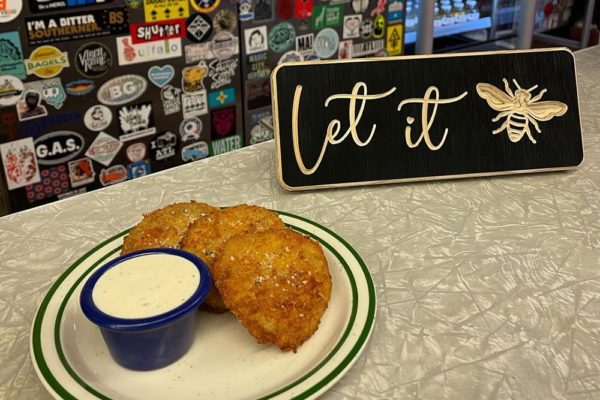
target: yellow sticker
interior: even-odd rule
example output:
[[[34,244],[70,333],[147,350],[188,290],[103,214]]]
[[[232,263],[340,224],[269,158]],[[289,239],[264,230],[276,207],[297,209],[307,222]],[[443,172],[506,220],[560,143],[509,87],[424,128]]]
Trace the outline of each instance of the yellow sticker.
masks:
[[[27,76],[33,74],[41,78],[50,78],[59,74],[63,68],[69,66],[68,55],[66,52],[61,52],[57,47],[45,45],[35,49],[31,54],[29,58],[24,60],[26,72]]]
[[[197,11],[201,13],[208,13],[214,11],[219,5],[220,4],[220,0],[190,0],[192,7]]]
[[[145,22],[152,22],[176,19],[180,19],[189,17],[189,6],[187,0],[144,0],[144,4]]]
[[[387,29],[386,48],[389,56],[401,55],[403,52],[403,25],[399,24],[400,25],[388,25]]]

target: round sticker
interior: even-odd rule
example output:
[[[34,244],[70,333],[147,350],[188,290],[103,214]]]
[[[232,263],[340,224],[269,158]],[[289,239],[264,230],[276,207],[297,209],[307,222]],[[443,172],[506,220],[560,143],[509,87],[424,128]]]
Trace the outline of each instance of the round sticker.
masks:
[[[112,65],[112,55],[106,45],[98,42],[88,42],[77,50],[74,60],[77,71],[84,77],[94,79],[102,76],[106,74]]]
[[[234,54],[237,45],[234,36],[230,32],[226,31],[219,31],[214,37],[212,41],[212,50],[216,57],[222,60],[228,59],[230,57]]]
[[[193,8],[197,11],[201,13],[208,13],[213,11],[219,6],[220,2],[220,0],[190,0],[190,2]]]
[[[213,25],[208,15],[202,14],[195,14],[187,19],[186,22],[187,38],[194,42],[202,42],[209,38],[213,30]]]
[[[296,34],[293,25],[287,22],[282,22],[272,28],[269,33],[269,46],[273,51],[278,52],[283,52],[291,47],[295,40]]]
[[[331,28],[325,28],[318,33],[315,39],[315,46],[314,44],[315,51],[319,58],[324,59],[328,58],[334,55],[338,50],[339,37],[337,32]]]
[[[109,126],[112,121],[112,113],[109,108],[103,105],[95,105],[87,110],[84,116],[84,124],[89,130],[97,132],[105,129]]]
[[[16,104],[22,96],[24,90],[24,86],[21,80],[11,75],[2,75],[0,78],[0,106],[7,106]]]
[[[182,121],[180,125],[179,130],[183,142],[190,140],[198,140],[203,127],[201,120],[197,117],[191,117]]]
[[[304,57],[298,52],[293,50],[287,52],[282,56],[278,62],[278,64],[280,64],[286,62],[299,62],[304,60]]]
[[[17,18],[20,14],[22,10],[23,4],[23,0],[4,0],[0,2],[0,23],[4,23],[9,22]]]
[[[64,67],[68,67],[69,65],[68,57],[66,52],[62,52],[57,48],[53,46],[49,46],[45,45],[37,48],[33,51],[28,59],[24,60],[27,74],[34,74],[41,78],[50,78],[56,76],[62,71]]]
[[[233,33],[236,29],[237,25],[237,18],[235,14],[230,10],[225,9],[220,11],[214,16],[213,21],[213,27],[215,32],[219,32],[223,30]]]
[[[132,144],[127,147],[126,151],[126,155],[130,162],[134,163],[143,160],[146,156],[147,148],[145,144],[141,142],[137,142]]]

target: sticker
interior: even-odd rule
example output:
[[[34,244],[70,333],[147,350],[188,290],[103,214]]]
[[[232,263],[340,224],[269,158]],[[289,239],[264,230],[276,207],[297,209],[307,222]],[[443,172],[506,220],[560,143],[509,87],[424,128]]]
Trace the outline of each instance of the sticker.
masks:
[[[202,91],[190,93],[182,93],[182,109],[183,117],[186,118],[193,116],[203,115],[208,113],[207,93],[206,90],[202,90]]]
[[[352,57],[352,51],[353,41],[351,40],[345,40],[347,41],[342,41],[339,43],[338,52],[338,59],[351,59]]]
[[[343,28],[343,39],[358,38],[360,35],[360,28],[362,20],[362,15],[357,14],[355,15],[349,15],[344,17]]]
[[[97,97],[99,102],[106,105],[112,106],[125,104],[139,98],[145,91],[147,87],[147,81],[140,75],[129,74],[127,75],[119,76],[111,79],[103,84],[98,90]]]
[[[48,114],[46,107],[40,104],[41,102],[41,95],[39,92],[31,90],[32,91],[26,91],[23,99],[17,102],[17,112],[19,121],[24,121],[45,116]]]
[[[118,62],[120,66],[147,62],[152,61],[173,58],[182,56],[182,43],[180,38],[160,41],[144,42],[137,44],[131,43],[131,36],[123,36],[116,39]]]
[[[88,158],[85,158],[77,160],[68,162],[69,176],[70,181],[72,187],[76,187],[84,185],[90,183],[94,182],[95,176],[96,174],[93,168],[92,160]]]
[[[352,0],[351,3],[353,11],[360,14],[364,13],[367,9],[369,5],[369,0]]]
[[[283,54],[281,58],[279,59],[278,64],[281,64],[287,62],[299,62],[304,60],[304,59],[303,55],[298,52],[294,50],[287,52]]]
[[[125,7],[114,8],[64,14],[50,16],[32,17],[25,18],[28,41],[30,46],[35,45],[101,37],[109,35],[128,34],[129,28],[127,10]]]
[[[161,98],[163,106],[163,112],[165,115],[169,115],[177,113],[181,110],[181,94],[182,90],[173,86],[169,84],[161,88]]]
[[[267,79],[262,81],[256,81],[246,82],[247,109],[253,109],[262,108],[271,105],[271,98],[270,81]]]
[[[276,0],[277,2],[276,10],[277,12],[277,16],[279,19],[286,20],[292,17],[293,13],[293,5],[292,0]]]
[[[183,162],[190,162],[199,160],[207,157],[209,154],[208,144],[203,141],[195,143],[183,147],[181,151],[181,157]]]
[[[385,43],[383,39],[379,39],[361,43],[357,43],[353,45],[352,54],[353,58],[361,57],[367,55],[372,55],[385,48]]]
[[[338,33],[334,29],[330,28],[325,28],[318,33],[315,39],[315,51],[318,56],[322,59],[328,58],[332,56],[337,52],[338,48],[339,38]]]
[[[401,23],[403,19],[403,0],[390,0],[388,7],[388,12],[387,16],[388,24],[391,24],[392,22]]]
[[[164,87],[168,83],[172,80],[175,74],[174,68],[170,65],[165,65],[161,67],[156,65],[149,68],[148,73],[148,77],[151,82],[160,88]]]
[[[153,22],[176,19],[186,19],[189,15],[189,8],[187,0],[144,0],[144,13],[146,22]]]
[[[185,48],[185,58],[186,64],[190,64],[195,63],[202,60],[207,60],[215,58],[212,52],[212,44],[213,43],[209,42],[200,44],[201,43],[186,45]]]
[[[112,55],[106,45],[98,42],[88,42],[78,49],[75,55],[74,63],[77,70],[84,77],[93,79],[98,78],[106,74],[112,65]]]
[[[0,145],[0,152],[4,169],[8,190],[16,189],[34,183],[40,182],[40,175],[38,163],[35,156],[33,138],[25,138]]]
[[[271,72],[271,68],[268,62],[268,52],[261,52],[256,54],[248,55],[247,58],[249,66],[249,71],[247,77],[248,80],[253,80],[265,78],[269,77]]]
[[[24,86],[21,80],[11,75],[4,75],[0,77],[0,106],[7,106],[16,104],[22,96],[24,90]]]
[[[265,24],[263,26],[246,29],[244,30],[244,34],[246,49],[247,54],[251,54],[268,50],[267,35],[267,28]]]
[[[315,54],[317,53],[313,53],[306,56],[305,57],[305,61],[312,61],[319,60],[319,57]]]
[[[222,139],[212,140],[210,145],[211,147],[211,155],[217,155],[221,154],[238,149],[242,148],[243,144],[243,139],[242,135],[236,135],[228,137]]]
[[[76,189],[57,195],[57,197],[59,200],[75,196],[76,195],[82,194],[87,192],[86,188],[85,187],[81,187],[81,188]]]
[[[212,51],[216,57],[222,60],[228,59],[233,55],[238,44],[237,38],[234,37],[230,32],[226,31],[221,31],[216,34],[212,40]]]
[[[193,8],[197,11],[201,13],[209,13],[213,11],[219,6],[220,2],[220,0],[190,0],[190,2]]]
[[[295,17],[298,18],[307,18],[312,16],[313,8],[313,0],[295,0]]]
[[[319,6],[315,6],[314,9],[312,19],[312,28],[316,30],[328,27],[333,27],[342,25],[343,21],[343,5],[339,4],[337,5]]]
[[[298,30],[302,31],[306,31],[312,28],[308,20],[306,19],[302,19],[298,21]]]
[[[295,41],[296,45],[296,51],[302,54],[309,54],[314,52],[314,32],[309,34],[301,35],[296,37]]]
[[[377,6],[372,10],[370,14],[372,17],[376,15],[379,16],[385,11],[386,0],[378,0],[377,2]],[[384,18],[384,22],[385,24],[385,20]]]
[[[107,107],[103,105],[96,105],[89,108],[84,115],[84,123],[87,129],[91,131],[97,132],[101,131],[105,129],[109,126],[112,121],[112,114],[111,110]]]
[[[23,0],[3,0],[0,3],[0,23],[4,23],[9,22],[13,20],[19,16],[22,10],[23,4]]]
[[[387,57],[389,55],[387,51],[384,49],[380,49],[382,50],[378,50],[375,54],[376,57]]]
[[[235,134],[236,127],[235,108],[234,106],[231,107],[223,108],[211,111],[212,139],[217,139],[221,138]]]
[[[23,61],[23,54],[20,39],[18,32],[7,32],[5,33],[0,33],[0,53],[3,57],[0,57],[0,74],[12,75],[20,79],[26,79],[26,73]]]
[[[255,22],[272,21],[274,13],[273,8],[273,0],[258,0],[254,8],[254,18]]]
[[[269,47],[274,51],[278,53],[284,52],[291,47],[295,40],[296,35],[293,25],[287,22],[283,22],[276,25],[270,30],[269,35]]]
[[[213,27],[216,33],[223,31],[227,31],[232,34],[236,32],[237,24],[237,17],[231,10],[225,9],[218,12],[213,19]]]
[[[208,77],[212,80],[210,85],[210,89],[214,90],[231,84],[236,73],[236,70],[238,66],[238,58],[233,58],[225,61],[219,60],[214,60],[209,63],[209,68]]]
[[[71,131],[62,130],[46,134],[41,136],[35,140],[34,146],[39,165],[57,165],[72,159],[76,157],[83,149],[85,142],[83,138],[79,133]]]
[[[150,165],[148,160],[142,160],[144,161],[139,161],[128,165],[128,176],[129,180],[139,178],[150,174]]]
[[[373,26],[373,38],[374,38],[378,39],[383,37],[385,32],[385,26],[386,24],[385,19],[383,15],[380,14],[375,18]]]
[[[365,39],[367,39],[371,37],[373,30],[373,24],[372,20],[368,19],[363,19],[361,24],[360,27],[360,36]]]
[[[251,13],[252,5],[252,0],[240,0],[239,5],[239,17],[240,21],[246,21],[250,20],[254,18],[254,15],[252,11]]]
[[[124,166],[119,164],[120,165],[115,165],[110,167],[106,169],[103,168],[100,173],[99,179],[101,184],[104,186],[106,186],[122,182],[128,179],[128,171]]]
[[[42,46],[35,49],[31,54],[29,58],[24,60],[26,73],[29,75],[33,74],[41,78],[50,78],[59,74],[64,68],[69,66],[68,56],[66,52],[62,52],[57,48],[53,46]]]
[[[191,41],[200,43],[204,41],[210,37],[213,29],[213,25],[208,15],[202,14],[196,14],[186,20],[188,37]]]
[[[169,131],[166,131],[154,137],[154,138],[150,143],[150,153],[152,158],[156,161],[162,161],[170,158],[176,155],[179,145],[179,141],[178,136]]]
[[[392,56],[401,55],[403,51],[403,25],[397,24],[399,25],[389,25],[387,29],[386,49],[389,55]]]
[[[274,138],[273,131],[265,127],[260,124],[253,126],[250,132],[250,144],[255,144],[263,142]]]
[[[19,136],[24,137],[31,137],[36,138],[50,127],[57,125],[65,124],[81,120],[82,116],[80,112],[70,112],[62,114],[45,116],[33,121],[27,121],[21,124],[19,128]]]
[[[19,127],[17,114],[15,108],[5,108],[0,110],[0,143],[16,140],[18,139],[18,133]]]
[[[39,183],[26,185],[25,187],[27,199],[29,203],[42,200],[53,196],[57,196],[70,190],[67,168],[65,164],[58,166],[50,167],[47,169],[41,170],[40,175],[41,179]]]
[[[139,8],[142,4],[142,0],[125,0],[125,2],[130,8],[135,9]]]
[[[133,163],[139,162],[145,158],[147,153],[147,145],[141,142],[137,142],[130,145],[126,148],[126,155],[129,161]]]
[[[78,80],[70,82],[65,85],[65,89],[67,94],[75,96],[81,96],[86,95],[92,92],[95,88],[94,82],[90,80],[84,79],[80,79],[82,80]]]
[[[59,10],[85,6],[102,5],[108,4],[113,2],[113,0],[87,0],[83,1],[81,0],[77,1],[73,0],[29,0],[30,9],[32,13],[37,13],[49,11],[55,11]]]
[[[183,142],[190,140],[196,140],[200,139],[200,135],[203,127],[202,121],[197,117],[191,117],[183,120],[180,125],[179,130],[180,135]]]
[[[182,73],[182,88],[184,92],[194,92],[199,91],[204,89],[203,81],[207,74],[208,70],[206,65],[202,60],[197,66],[183,68]]]
[[[100,132],[91,144],[85,154],[86,156],[103,165],[106,166],[110,165],[116,155],[123,145],[122,142],[104,132]]]
[[[152,111],[152,103],[150,101],[133,105],[125,106],[119,109],[119,139],[124,142],[155,134],[156,130],[154,123]]]
[[[24,86],[26,91],[32,90],[40,93],[42,100],[56,109],[62,108],[66,95],[61,82],[60,78],[52,78],[43,80],[25,83]]]
[[[178,19],[176,20],[155,22],[134,24],[130,24],[130,34],[133,45],[134,44],[142,43],[152,41],[159,41],[186,37],[186,23],[184,19]]]
[[[209,93],[208,97],[209,107],[214,108],[229,104],[235,102],[235,92],[234,88],[228,88],[226,89]]]

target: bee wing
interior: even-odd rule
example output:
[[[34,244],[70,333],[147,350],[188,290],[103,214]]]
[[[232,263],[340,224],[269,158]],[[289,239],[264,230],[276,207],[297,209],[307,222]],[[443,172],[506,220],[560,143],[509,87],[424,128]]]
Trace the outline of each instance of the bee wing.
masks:
[[[512,99],[505,93],[501,90],[490,84],[484,83],[478,83],[476,86],[477,93],[484,99],[486,100],[489,106],[493,109],[497,111],[507,111],[513,109]]]
[[[561,102],[555,101],[544,101],[535,103],[529,105],[528,110],[531,115],[537,120],[543,121],[547,121],[551,119],[556,116],[561,116],[566,113],[568,109],[567,105]]]

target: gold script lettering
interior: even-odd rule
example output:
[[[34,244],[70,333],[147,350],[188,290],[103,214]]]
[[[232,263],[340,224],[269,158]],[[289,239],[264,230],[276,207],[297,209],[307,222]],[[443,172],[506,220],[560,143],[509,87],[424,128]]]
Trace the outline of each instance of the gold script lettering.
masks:
[[[430,86],[425,93],[424,99],[412,98],[401,101],[397,110],[400,111],[405,104],[416,103],[422,103],[422,109],[421,115],[422,125],[422,131],[420,136],[416,142],[412,142],[411,127],[407,126],[405,129],[405,138],[407,145],[411,148],[417,147],[423,139],[430,150],[437,150],[442,147],[445,142],[448,132],[448,128],[445,129],[443,137],[439,144],[437,146],[432,143],[429,132],[434,120],[437,110],[439,104],[447,104],[457,102],[466,96],[468,92],[465,92],[456,97],[448,99],[439,99],[439,92],[438,88],[434,86]],[[430,117],[428,117],[428,112],[429,104],[433,104],[432,112]],[[434,93],[433,99],[431,99],[431,94]]]
[[[326,99],[325,103],[325,107],[329,106],[330,101],[338,99],[349,99],[349,127],[343,135],[338,138],[341,126],[341,122],[336,119],[332,120],[328,126],[326,136],[321,149],[320,155],[312,168],[307,168],[303,161],[300,151],[298,136],[298,120],[300,97],[301,99],[302,86],[298,85],[295,91],[292,112],[292,138],[295,157],[300,170],[306,175],[311,175],[317,170],[321,163],[325,153],[328,144],[334,145],[340,143],[351,133],[354,142],[359,146],[365,146],[372,140],[377,124],[373,124],[370,135],[365,141],[361,141],[358,135],[357,126],[363,113],[366,101],[371,100],[380,99],[388,96],[397,89],[394,87],[385,93],[369,95],[367,93],[367,85],[363,82],[357,82],[353,88],[351,94],[339,94],[333,95]],[[361,100],[358,113],[356,113],[356,100]],[[364,94],[359,94],[362,90]]]

